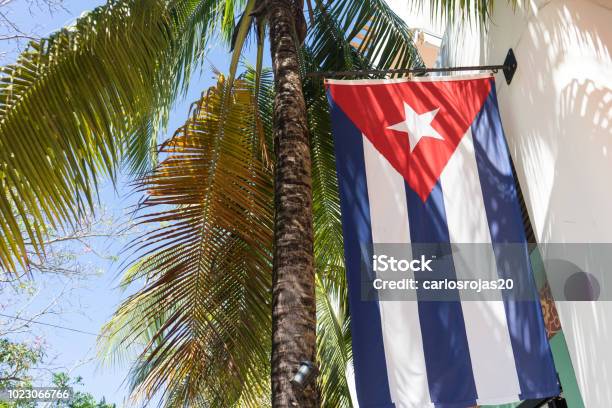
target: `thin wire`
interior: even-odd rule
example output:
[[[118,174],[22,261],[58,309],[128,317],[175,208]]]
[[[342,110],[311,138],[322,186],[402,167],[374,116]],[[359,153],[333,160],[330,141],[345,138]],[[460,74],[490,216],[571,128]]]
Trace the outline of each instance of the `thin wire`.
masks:
[[[0,313],[0,316],[17,320],[19,320],[35,324],[52,327],[56,328],[75,332],[83,334],[92,335],[97,337],[100,336],[105,337],[109,337],[95,333],[81,330],[63,326],[47,323],[36,321],[32,319],[20,318],[22,317],[8,315]]]

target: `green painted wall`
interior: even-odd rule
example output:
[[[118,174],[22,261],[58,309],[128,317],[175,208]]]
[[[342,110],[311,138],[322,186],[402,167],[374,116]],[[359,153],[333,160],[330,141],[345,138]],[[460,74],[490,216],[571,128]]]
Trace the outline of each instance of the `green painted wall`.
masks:
[[[568,350],[565,338],[561,331],[551,338],[550,342],[553,353],[554,362],[560,379],[563,390],[563,394],[567,402],[569,408],[584,408],[585,406],[580,393]]]

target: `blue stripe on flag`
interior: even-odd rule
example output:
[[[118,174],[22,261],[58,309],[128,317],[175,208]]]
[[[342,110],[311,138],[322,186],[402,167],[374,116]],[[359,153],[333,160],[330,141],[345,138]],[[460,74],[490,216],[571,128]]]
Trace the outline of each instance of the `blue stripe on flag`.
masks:
[[[529,260],[525,233],[507,147],[499,115],[494,83],[491,92],[472,125],[472,130],[478,171],[482,188],[486,213],[500,278],[512,278],[515,282],[515,292],[512,300],[507,292],[503,291],[504,303],[521,392],[520,399],[532,399],[556,395],[560,393],[551,352],[545,331],[542,313],[539,301],[525,299],[537,299],[537,292]],[[527,296],[526,291],[531,291],[531,296]]]
[[[389,387],[378,302],[361,300],[361,270],[368,274],[371,280],[374,275],[372,268],[373,245],[364,158],[362,134],[328,95],[331,113],[340,196],[346,267],[349,290],[349,305],[352,318],[351,323],[353,354],[356,388],[360,408],[393,408]]]
[[[477,396],[464,320],[458,291],[447,291],[445,301],[423,301],[424,293],[421,287],[417,293],[419,300],[419,313],[429,388],[431,399],[437,408],[467,407],[476,405]],[[414,260],[423,254],[429,259],[436,257],[431,264],[432,271],[414,272],[417,280],[442,278],[457,279],[453,262],[442,192],[439,181],[425,203],[406,183],[409,222],[413,255]],[[438,297],[441,291],[435,291]]]

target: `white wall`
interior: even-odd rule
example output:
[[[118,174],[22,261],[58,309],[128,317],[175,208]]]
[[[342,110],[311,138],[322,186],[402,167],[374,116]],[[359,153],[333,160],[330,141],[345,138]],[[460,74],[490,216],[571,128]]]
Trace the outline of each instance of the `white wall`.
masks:
[[[436,36],[436,37],[440,37],[443,35],[446,23],[439,18],[435,17],[429,2],[419,2],[421,4],[415,4],[418,2],[401,0],[386,0],[386,2],[401,19],[412,29],[423,30]]]
[[[572,1],[560,0],[527,2],[514,11],[503,1],[497,0],[488,32],[481,34],[476,28],[463,25],[448,27],[443,43],[441,65],[484,64],[501,64],[509,48],[513,48],[518,61],[518,70],[511,85],[506,85],[502,74],[497,75],[498,96],[503,123],[534,228],[539,242],[612,242],[612,61],[610,53],[612,46],[612,1]],[[558,302],[557,306],[582,395],[586,406],[596,408],[612,406],[612,302]],[[588,272],[590,267],[581,259],[568,259]]]

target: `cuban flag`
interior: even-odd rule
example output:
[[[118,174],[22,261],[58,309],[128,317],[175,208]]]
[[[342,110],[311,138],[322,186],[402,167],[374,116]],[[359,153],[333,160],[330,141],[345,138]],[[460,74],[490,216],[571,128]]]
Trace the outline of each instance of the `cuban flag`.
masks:
[[[362,295],[363,271],[374,277],[372,262],[373,247],[383,243],[433,244],[476,243],[490,245],[495,258],[492,267],[499,278],[520,277],[534,283],[509,154],[500,120],[493,76],[481,76],[443,77],[388,80],[325,81],[331,113],[339,183],[352,330],[353,358],[358,405],[362,408],[389,408],[426,407],[457,408],[506,403],[558,395],[560,391],[538,299],[518,300],[502,294],[497,301],[463,301],[459,293],[454,301],[388,301],[364,299]],[[452,261],[437,265],[449,276],[460,276],[463,272]],[[505,259],[503,244],[519,244],[522,256]]]

